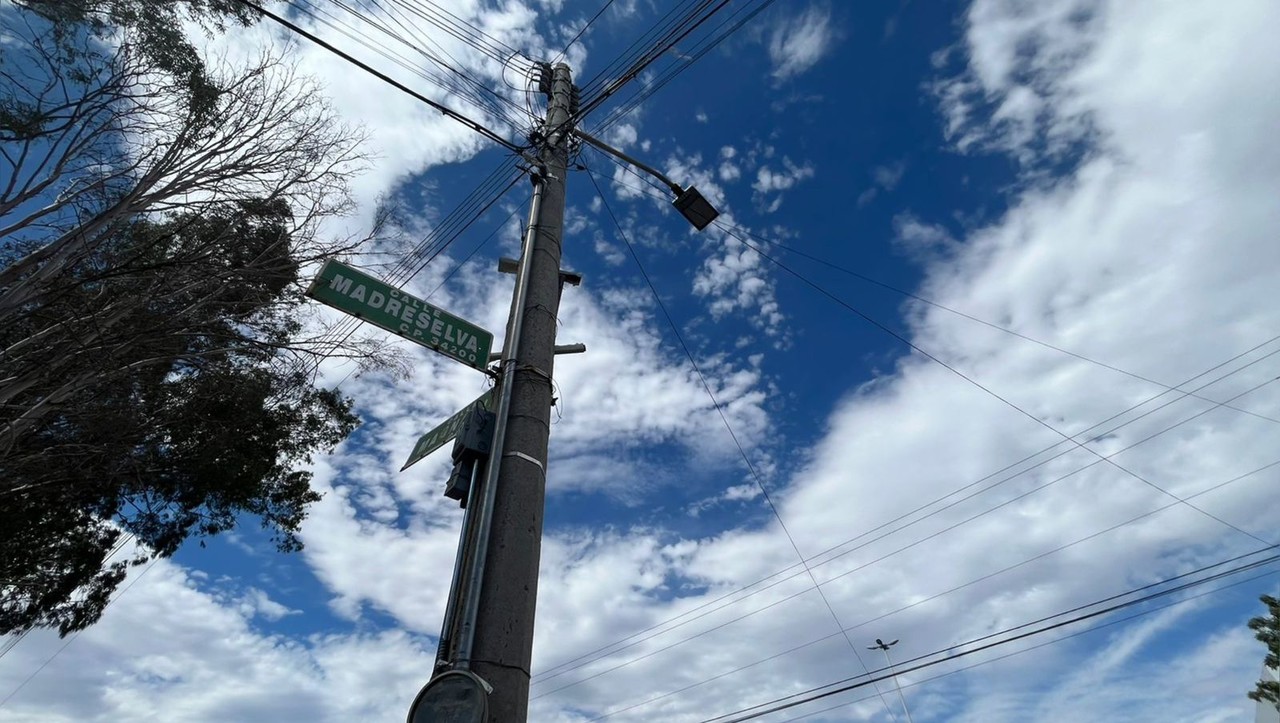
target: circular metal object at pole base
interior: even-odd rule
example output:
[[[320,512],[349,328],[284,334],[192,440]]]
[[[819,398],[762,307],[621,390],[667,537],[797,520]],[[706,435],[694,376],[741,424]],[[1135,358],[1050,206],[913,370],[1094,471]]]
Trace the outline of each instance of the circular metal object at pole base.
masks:
[[[467,670],[448,670],[434,677],[424,686],[413,701],[408,714],[407,723],[485,723],[488,718],[487,698],[490,687],[479,677]]]

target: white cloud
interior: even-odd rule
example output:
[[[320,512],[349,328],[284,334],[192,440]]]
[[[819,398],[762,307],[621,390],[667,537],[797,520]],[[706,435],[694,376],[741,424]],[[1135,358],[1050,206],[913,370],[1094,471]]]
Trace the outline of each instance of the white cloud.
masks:
[[[257,632],[251,623],[255,612],[221,605],[216,596],[199,590],[182,568],[164,560],[157,563],[109,608],[102,621],[67,643],[48,631],[32,632],[0,662],[5,696],[44,660],[52,661],[0,709],[0,720],[51,723],[62,721],[168,721],[178,717],[187,721],[241,721],[389,719],[402,716],[433,656],[418,640],[401,632],[321,636],[291,641]]]
[[[1094,143],[1068,176],[1012,191],[1007,212],[983,227],[949,236],[932,218],[898,217],[898,237],[947,247],[945,263],[928,258],[922,296],[1172,386],[1276,334],[1280,317],[1272,301],[1280,266],[1280,150],[1271,136],[1280,123],[1280,57],[1272,51],[1280,7],[1271,2],[1092,3],[1083,17],[1026,3],[979,0],[967,17],[964,93],[941,94],[953,136],[1037,166],[1061,153],[1060,138]],[[651,525],[551,532],[544,546],[535,664],[533,719],[694,720],[861,672],[781,529],[737,472],[706,494],[749,509],[747,520],[700,517],[697,535]],[[863,537],[849,555],[822,554],[811,563],[835,612],[856,643],[885,634],[903,639],[895,654],[908,657],[1220,559],[1254,542],[1181,504],[1088,540],[1078,540],[1169,504],[1169,498],[1121,471],[1079,449],[1069,453],[935,516]],[[186,720],[385,719],[398,717],[431,663],[426,641],[404,632],[285,638],[255,632],[253,610],[217,604],[177,568],[163,563],[2,710],[12,720],[165,720],[181,709]],[[839,397],[812,449],[798,450],[794,474],[767,482],[799,550],[810,557],[1061,440],[1040,424],[920,356],[903,351],[884,375]],[[419,380],[395,388],[374,377],[356,381],[357,396],[380,428],[367,449],[348,450],[318,467],[319,484],[331,491],[307,523],[307,558],[340,611],[367,624],[366,606],[386,611],[404,628],[429,632],[438,624],[458,510],[439,497],[440,455],[394,476],[417,431],[482,391],[476,377],[422,356]],[[907,673],[905,694],[919,720],[1241,719],[1260,654],[1239,621],[1223,621],[1206,602],[936,681]],[[642,293],[568,291],[562,313],[564,340],[588,342],[587,356],[557,360],[557,380],[569,409],[553,434],[552,493],[609,495],[644,474],[644,449],[715,427],[717,416],[680,358],[668,351]],[[1073,435],[1162,389],[1015,338],[931,307],[909,307],[910,339],[1046,423]],[[1273,460],[1278,426],[1247,415],[1183,399],[1094,443],[1104,454],[1143,441],[1114,460],[1184,499]],[[710,305],[767,317],[773,284],[749,251],[713,234],[710,257],[693,278]],[[1192,503],[1255,534],[1271,535],[1280,516],[1274,469],[1196,497]],[[759,371],[712,357],[705,366],[737,429],[753,444],[770,431]],[[1223,400],[1276,377],[1275,359],[1243,369],[1272,345],[1214,373],[1244,369],[1199,392]],[[60,642],[35,634],[1,661],[6,680],[41,663]],[[507,287],[449,299],[500,329]],[[738,604],[667,620],[780,570],[776,585]],[[608,649],[613,654],[569,673],[552,667],[656,624],[656,630]],[[848,698],[832,718],[888,719],[881,701]],[[1272,384],[1235,402],[1249,410],[1275,409],[1280,395]],[[716,178],[695,163],[676,170],[721,202]],[[387,557],[423,561],[399,576],[370,576]],[[719,438],[708,461],[721,470],[736,452]],[[974,96],[999,104],[1002,114],[978,112]],[[636,491],[656,506],[664,500],[657,486]],[[948,530],[1004,501],[1009,505]],[[1031,564],[1013,565],[1076,542]]]
[[[754,199],[758,210],[768,213],[776,212],[782,204],[782,192],[790,189],[802,181],[812,178],[815,173],[813,166],[807,163],[798,165],[789,158],[783,157],[781,170],[775,170],[766,164],[757,169],[756,179],[753,183]]]
[[[773,66],[772,75],[777,81],[783,81],[801,74],[808,70],[824,57],[831,47],[835,39],[832,27],[830,8],[822,5],[810,5],[803,13],[777,24],[769,38],[768,49]]]

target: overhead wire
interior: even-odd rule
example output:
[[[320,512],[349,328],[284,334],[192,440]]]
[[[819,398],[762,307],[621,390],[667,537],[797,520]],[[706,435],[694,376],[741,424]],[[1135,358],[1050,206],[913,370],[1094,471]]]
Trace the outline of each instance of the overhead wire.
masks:
[[[645,47],[656,47],[660,41],[658,36],[680,23],[680,17],[689,17],[696,10],[688,10],[682,15],[677,15],[683,6],[679,3],[672,5],[663,16],[656,21],[650,28],[635,38],[630,45],[605,65],[589,80],[580,84],[581,95],[584,100],[592,97],[608,84],[610,76],[623,73],[625,68],[632,65],[649,51]],[[695,0],[687,0],[682,5],[686,8],[692,6]]]
[[[400,255],[400,260],[388,271],[374,275],[390,286],[400,286],[412,280],[433,261],[442,254],[470,227],[509,192],[523,175],[516,171],[514,159],[508,158],[492,172],[444,219],[433,227],[432,231],[410,251]],[[313,376],[318,372],[322,361],[347,342],[362,322],[355,318],[345,318],[325,334],[331,341],[320,340],[316,346],[328,345],[328,349],[303,360],[306,375]]]
[[[590,28],[613,4],[616,0],[607,0],[599,9],[577,32],[564,46],[562,50],[555,56],[551,62],[553,66],[568,53],[569,48],[582,37]]]
[[[594,172],[586,167],[588,176],[601,201],[670,327],[718,414],[774,517],[809,576],[838,629],[843,630],[843,625],[830,602],[819,586],[802,553],[781,516],[761,476],[735,433],[729,420],[716,396],[660,296],[644,266],[595,178]],[[845,638],[858,663],[865,671],[869,670],[857,647],[846,634]],[[896,720],[896,716],[882,693],[881,699],[891,719]],[[541,695],[547,695],[556,691],[550,691]]]
[[[479,28],[469,21],[446,9],[431,0],[418,0],[414,3],[403,0],[388,0],[401,6],[410,12],[460,40],[474,46],[492,58],[501,62],[508,58],[520,58],[530,67],[535,61],[519,50]]]
[[[1178,389],[1144,375],[1133,372],[1028,335],[924,297],[881,280],[843,266],[739,226],[724,224],[763,243],[768,244],[864,282],[887,290],[913,300],[1054,351],[1150,384],[1172,391],[1178,391]],[[1280,423],[1280,419],[1242,408],[1226,405],[1228,409],[1274,423]],[[1193,394],[1192,397],[1213,403],[1214,400]]]
[[[1055,630],[1199,587],[1203,585],[1280,562],[1280,555],[1273,555],[1219,571],[1207,576],[1110,605],[1106,604],[1135,594],[1204,573],[1247,558],[1274,551],[1275,546],[1269,546],[1098,600],[933,651],[895,664],[896,671],[890,675],[874,675],[889,670],[888,666],[879,669],[870,675],[846,678],[709,718],[700,723],[739,723],[885,680],[891,677],[924,669]],[[1277,568],[1264,574],[1268,575],[1280,572]],[[1104,604],[1100,609],[1081,612]],[[864,676],[866,680],[850,683]]]
[[[616,80],[610,83],[596,94],[589,98],[584,95],[580,108],[574,115],[577,120],[585,117],[647,69],[651,64],[724,8],[732,0],[720,0],[700,17],[696,17],[701,11],[711,5],[712,0],[703,0],[699,7],[673,28],[658,42],[659,46],[642,55],[635,63]]]
[[[942,591],[917,599],[912,602],[845,628],[847,633],[968,588],[1120,529],[1178,506],[1178,502],[1169,502],[1162,506],[1042,552]],[[831,633],[807,641],[784,650],[684,686],[608,712],[591,720],[600,721],[621,713],[651,704],[741,672],[770,661],[798,652],[836,637],[840,633]],[[628,661],[605,672],[611,671],[673,648],[710,632],[776,607],[809,592],[807,588],[769,603],[755,610],[658,650]],[[1279,459],[1194,493],[1190,498],[1197,498],[1255,476],[1280,465]]]
[[[543,682],[614,655],[641,643],[672,631],[719,611],[742,602],[803,574],[803,571],[797,571],[752,591],[757,586],[795,569],[793,565],[667,620],[615,642],[555,667],[540,675],[536,682]],[[995,486],[1025,473],[1025,470],[929,513],[906,524],[893,529],[861,544],[819,561],[822,557],[849,544],[913,515],[955,494],[945,496],[860,534],[808,558],[808,562],[817,562],[811,565],[810,570],[824,566],[846,555],[903,530],[991,489]],[[1100,462],[1094,461],[1088,465],[1063,474],[1057,477],[990,508],[985,509],[922,538],[877,557],[854,568],[828,578],[818,585],[821,586],[876,564],[1009,505],[1046,489]],[[807,587],[784,597],[773,601],[749,612],[732,618],[658,649],[636,657],[556,689],[561,690],[678,647],[702,636],[741,621],[805,594],[812,588]],[[1142,440],[1116,452],[1118,454],[1178,427],[1212,410],[1211,408],[1179,421]],[[1190,496],[1195,498],[1221,487],[1273,467],[1274,463]],[[1120,525],[1129,524],[1157,512],[1180,504],[1175,501],[1150,513],[1138,516]],[[704,612],[699,612],[739,593],[745,593],[736,599]],[[682,618],[686,619],[649,636],[640,637],[647,633]],[[1274,378],[1269,380],[1236,396],[1242,396],[1273,382]],[[578,664],[581,660],[607,650],[606,654]],[[626,641],[637,637],[641,639],[622,645]],[[848,629],[858,628],[871,620]],[[1272,356],[1280,352],[1276,350],[1267,356]],[[1230,373],[1239,373],[1243,368]]]
[[[1180,499],[1177,495],[1160,486],[1086,445],[1077,441],[1048,422],[1033,414],[956,367],[924,349],[917,343],[866,313],[858,309],[818,284],[767,254],[735,232],[725,231],[761,256],[819,292],[824,296],[928,359],[944,368],[964,381],[1072,444],[1103,460],[1117,470],[1174,499]],[[1271,544],[1269,541],[1207,511],[1187,503],[1189,507],[1231,529],[1262,544]],[[730,227],[721,224],[717,224],[723,230]]]
[[[529,124],[528,119],[523,116],[523,109],[511,99],[478,80],[473,73],[463,71],[461,63],[440,44],[416,27],[410,19],[404,17],[399,5],[389,2],[383,11],[389,23],[367,15],[343,0],[332,0],[342,9],[447,72],[453,83],[437,77],[436,83],[445,90],[467,99],[475,106],[492,114],[517,130],[524,130]],[[375,53],[381,49],[394,54],[400,59],[404,56],[383,46],[376,46]],[[390,23],[396,24],[401,30],[394,29]],[[434,51],[427,49],[428,44],[435,47]],[[374,0],[375,7],[383,8]]]
[[[675,64],[646,87],[638,91],[611,112],[598,126],[597,132],[603,132],[631,113],[643,103],[725,40],[730,37],[765,10],[772,6],[776,0],[764,0],[749,12],[744,5],[723,21],[711,33],[711,39],[694,48],[690,55]],[[714,33],[733,22],[728,30],[717,35]],[[733,20],[741,15],[738,21]]]
[[[1163,605],[1153,606],[1137,612],[1029,646],[1018,650],[993,657],[904,685],[903,688],[911,688],[1031,652],[1045,647],[1063,642],[1175,607],[1252,582],[1272,576],[1280,571],[1272,570],[1255,575],[1188,596]],[[845,701],[832,707],[786,719],[777,723],[790,723],[843,707],[852,703],[864,702],[876,696],[872,695],[852,701]],[[891,669],[891,674],[896,675]]]
[[[318,0],[283,0],[288,6],[322,26],[326,27],[437,87],[447,94],[462,99],[476,109],[501,121],[516,130],[523,130],[527,125],[520,116],[514,114],[500,102],[505,101],[518,111],[519,107],[503,96],[492,91],[443,60],[411,42],[402,34],[376,18],[371,17],[341,0],[325,3]],[[370,37],[366,32],[348,23],[336,14],[326,9],[329,4],[335,5],[364,26],[368,26],[424,58],[445,71],[450,80],[436,72],[416,64],[389,44]]]
[[[429,98],[336,47],[285,18],[266,9],[251,0],[235,0],[286,28],[316,44],[407,94],[437,110],[446,116],[460,123],[492,141],[519,155],[523,155],[524,149],[512,143],[490,129],[454,110]]]
[[[539,683],[566,673],[581,666],[576,664],[585,659],[608,650],[689,615],[697,611],[713,605],[726,599],[767,582],[771,579],[795,569],[799,565],[793,565],[726,594],[673,618],[669,619],[602,647],[560,664],[534,676],[534,682]],[[970,489],[1005,472],[1015,469],[1028,462],[1063,445],[1063,442],[1058,442],[965,485],[950,493],[918,507],[913,510],[850,539],[829,548],[809,558],[815,560],[837,550],[842,547],[911,517]],[[1181,396],[1122,424],[1099,432],[1087,439],[1085,443],[1090,443],[1113,433],[1121,428],[1153,413],[1200,390],[1217,383],[1221,380],[1240,372],[1274,355],[1277,351],[1272,352],[1230,372],[1208,382],[1188,392],[1183,392],[1180,388],[1279,340],[1280,336],[1276,336],[1230,358],[1176,385]],[[872,542],[906,528],[975,496],[1050,462],[1074,450],[1074,447],[1007,477],[979,491],[916,520],[904,526],[899,527],[871,541]],[[1094,432],[1104,425],[1144,406],[1168,393],[1171,389],[1148,398],[1077,433],[1076,436]],[[790,576],[767,587],[756,591],[728,604],[733,604],[791,578],[804,573],[796,572]],[[642,641],[638,641],[581,664],[585,665],[618,652]],[[662,634],[703,616],[699,615],[684,622],[655,634]],[[1058,481],[1086,469],[1082,467],[1054,481]],[[850,551],[846,551],[819,564],[833,560]],[[1184,424],[1196,417],[1181,420],[1178,424]],[[1232,400],[1224,402],[1213,402],[1219,406]],[[1148,440],[1141,440],[1138,444]]]
[[[15,688],[0,701],[0,707],[4,706],[76,640],[86,628],[81,628],[70,635],[64,643],[47,659],[43,662]],[[151,570],[159,559],[159,557],[153,557],[148,565],[111,599],[105,604],[104,608],[122,597],[144,576]]]

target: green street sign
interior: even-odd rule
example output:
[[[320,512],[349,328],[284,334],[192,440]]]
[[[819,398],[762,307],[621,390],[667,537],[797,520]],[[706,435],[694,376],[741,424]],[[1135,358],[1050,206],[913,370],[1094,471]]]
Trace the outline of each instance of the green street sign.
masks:
[[[462,429],[471,413],[478,407],[493,412],[493,401],[495,388],[488,391],[456,413],[435,428],[420,437],[414,447],[406,463],[402,467],[400,472],[424,458],[457,436]]]
[[[477,369],[485,370],[493,340],[493,334],[446,312],[343,263],[331,259],[326,262],[306,293],[313,298]]]

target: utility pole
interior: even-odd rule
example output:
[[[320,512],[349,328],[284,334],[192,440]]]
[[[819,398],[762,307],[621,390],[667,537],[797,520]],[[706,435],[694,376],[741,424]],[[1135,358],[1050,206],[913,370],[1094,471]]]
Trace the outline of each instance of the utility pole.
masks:
[[[664,181],[675,195],[673,205],[697,230],[703,230],[719,213],[694,187],[683,188],[651,167],[572,127],[578,100],[568,65],[561,63],[544,70],[539,86],[550,98],[533,179],[533,198],[519,262],[503,258],[498,269],[517,273],[499,374],[491,440],[482,442],[461,431],[454,449],[455,469],[445,494],[464,503],[466,509],[434,675],[410,706],[408,722],[518,723],[526,721],[544,507],[554,355],[584,352],[584,345],[555,346],[558,310],[563,284],[579,284],[580,276],[560,269],[565,190],[570,140],[574,136]],[[474,452],[487,459],[482,475],[478,465],[460,466]]]
[[[561,62],[553,68],[539,164],[533,176],[534,194],[520,259],[501,362],[492,449],[482,481],[471,490],[463,547],[458,558],[460,571],[455,574],[456,613],[452,608],[445,625],[452,650],[441,649],[446,674],[467,670],[487,687],[488,721],[508,723],[526,720],[543,518],[552,396],[552,378],[559,302],[564,275],[560,267],[568,152],[575,92],[569,67]]]

